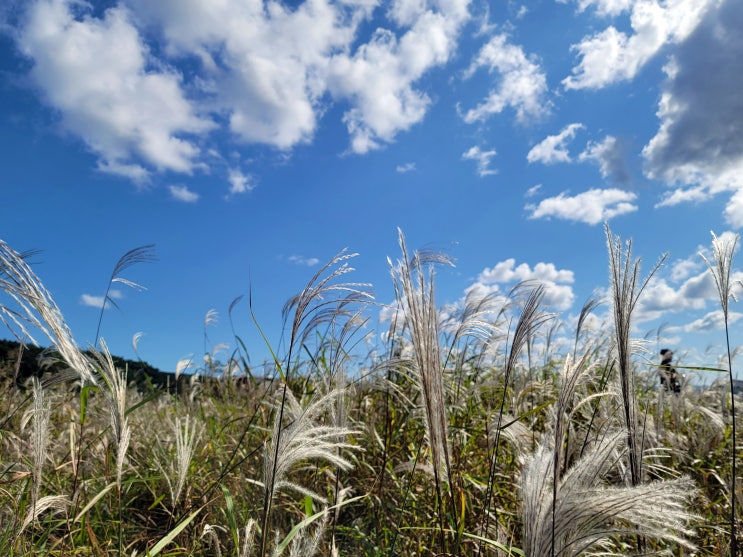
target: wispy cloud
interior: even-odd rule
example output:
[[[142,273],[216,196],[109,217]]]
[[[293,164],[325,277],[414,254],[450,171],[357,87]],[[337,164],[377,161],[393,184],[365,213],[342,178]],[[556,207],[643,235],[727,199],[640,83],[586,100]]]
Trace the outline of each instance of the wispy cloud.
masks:
[[[531,212],[528,218],[535,219],[552,217],[595,225],[620,215],[636,211],[638,207],[633,203],[637,197],[635,193],[613,188],[608,189],[592,189],[574,196],[569,196],[564,192],[554,197],[544,199],[536,205],[527,205],[526,209]]]
[[[104,296],[98,296],[86,294],[82,294],[80,298],[80,302],[82,305],[96,308],[101,309],[104,305]],[[120,290],[113,289],[109,291],[109,298],[114,299],[114,300],[123,298],[123,294]],[[110,301],[106,304],[106,310],[111,306]]]
[[[490,168],[491,159],[497,154],[495,150],[489,150],[483,151],[477,146],[473,146],[461,156],[463,160],[474,160],[477,164],[477,174],[482,177],[497,174],[497,170]]]
[[[168,188],[172,197],[177,200],[183,202],[190,203],[194,203],[198,200],[200,196],[196,193],[190,190],[187,186],[179,185],[169,185]]]
[[[416,164],[414,163],[404,163],[406,164],[401,164],[396,166],[396,172],[401,173],[406,173],[417,170],[416,169]]]
[[[540,162],[544,164],[551,164],[561,162],[570,162],[571,158],[567,149],[567,143],[573,139],[577,131],[584,128],[584,125],[580,123],[572,123],[563,128],[559,134],[548,136],[530,150],[527,155],[527,160],[529,163]]]
[[[313,257],[307,257],[300,255],[292,255],[286,258],[290,262],[298,265],[303,266],[311,267],[316,265],[321,261],[317,258]]]

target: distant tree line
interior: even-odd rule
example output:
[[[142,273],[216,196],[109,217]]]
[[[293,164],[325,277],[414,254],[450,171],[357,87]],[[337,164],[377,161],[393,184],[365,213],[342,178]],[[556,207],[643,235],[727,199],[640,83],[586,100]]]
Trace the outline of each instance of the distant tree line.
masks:
[[[46,377],[58,376],[63,373],[67,366],[61,359],[56,357],[54,350],[33,345],[22,344],[16,341],[0,339],[0,381],[12,380],[20,387],[24,387],[33,376],[42,380]],[[131,360],[112,355],[113,362],[117,368],[127,372],[127,380],[129,384],[135,384],[140,391],[146,391],[155,388],[164,388],[175,385],[173,374],[164,372],[143,361]]]

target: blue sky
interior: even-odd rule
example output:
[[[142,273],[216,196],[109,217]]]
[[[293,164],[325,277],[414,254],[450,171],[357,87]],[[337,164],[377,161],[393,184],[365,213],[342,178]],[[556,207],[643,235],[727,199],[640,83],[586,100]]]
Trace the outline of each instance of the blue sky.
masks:
[[[140,291],[118,284],[114,294],[118,307],[105,310],[102,333],[113,353],[133,357],[132,337],[139,332],[138,355],[162,369],[174,370],[178,361],[232,341],[227,311],[234,298],[252,292],[256,317],[273,345],[281,344],[281,307],[342,247],[357,253],[353,280],[372,283],[378,303],[392,303],[394,296],[387,261],[398,259],[397,228],[403,229],[409,248],[439,249],[455,259],[456,267],[439,270],[436,295],[440,305],[460,304],[466,292],[505,293],[519,280],[536,279],[546,284],[549,309],[560,313],[568,332],[584,301],[609,285],[604,223],[633,246],[647,273],[664,252],[669,255],[637,309],[636,334],[675,349],[688,362],[716,363],[724,341],[716,290],[699,252],[710,254],[711,232],[736,235],[743,224],[743,5],[737,0],[557,0],[488,3],[475,0],[369,0],[284,2],[189,0],[80,2],[64,0],[7,1],[0,10],[0,149],[3,172],[0,237],[16,250],[40,249],[33,266],[61,308],[79,344],[93,343],[102,295],[115,262],[130,248],[155,243],[159,262],[130,267],[122,276],[147,288]],[[258,363],[267,355],[243,301],[234,309],[234,325]],[[732,344],[740,343],[739,306],[731,304]],[[373,308],[368,330],[384,330]],[[204,321],[212,309],[217,319],[205,329]]]

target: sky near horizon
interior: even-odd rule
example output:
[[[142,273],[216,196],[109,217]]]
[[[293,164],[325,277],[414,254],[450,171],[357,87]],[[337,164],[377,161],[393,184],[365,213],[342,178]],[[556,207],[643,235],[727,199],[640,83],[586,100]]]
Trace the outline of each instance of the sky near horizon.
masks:
[[[274,348],[282,345],[282,305],[343,247],[355,253],[353,281],[372,283],[377,302],[384,305],[395,300],[387,258],[399,260],[398,227],[405,235],[409,249],[442,250],[456,263],[437,272],[437,303],[454,309],[469,292],[506,294],[520,280],[538,280],[545,284],[547,308],[561,315],[567,336],[585,300],[609,287],[605,223],[624,240],[631,239],[645,276],[664,253],[669,256],[648,285],[636,312],[635,335],[647,338],[650,359],[660,346],[674,349],[683,363],[717,365],[725,340],[718,294],[700,252],[711,257],[711,231],[724,239],[738,233],[743,225],[743,6],[739,0],[553,0],[486,2],[475,0],[312,0],[283,2],[252,0],[122,0],[118,1],[10,0],[0,7],[0,151],[3,171],[0,238],[17,251],[39,249],[31,264],[56,301],[80,345],[92,344],[108,279],[119,257],[132,248],[155,243],[158,261],[132,266],[120,275],[146,289],[116,283],[110,295],[118,306],[105,309],[101,333],[113,353],[134,358],[133,337],[140,358],[171,372],[180,360],[200,357],[224,343],[234,349],[233,326],[257,364],[268,355],[247,308],[250,294],[256,319]],[[730,302],[731,344],[743,344],[740,305]],[[385,330],[383,309],[371,308],[369,332]],[[736,255],[733,279],[742,279]],[[596,311],[605,319],[608,305]]]

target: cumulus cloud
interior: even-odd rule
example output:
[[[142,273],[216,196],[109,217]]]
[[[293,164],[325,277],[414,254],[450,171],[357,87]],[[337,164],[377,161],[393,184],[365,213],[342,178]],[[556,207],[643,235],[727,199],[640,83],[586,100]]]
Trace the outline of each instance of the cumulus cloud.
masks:
[[[231,194],[242,194],[253,190],[255,186],[253,179],[250,175],[245,174],[238,169],[232,168],[228,174],[228,181],[230,185],[229,192]]]
[[[574,138],[577,131],[584,128],[583,124],[579,123],[571,123],[564,128],[556,135],[552,135],[548,136],[530,150],[527,155],[527,160],[529,163],[538,162],[545,164],[551,164],[559,162],[570,162],[571,160],[566,144]]]
[[[569,196],[564,192],[554,197],[544,199],[536,205],[526,205],[527,210],[531,211],[529,218],[533,219],[554,217],[561,219],[582,222],[593,225],[609,220],[614,217],[636,211],[637,207],[634,203],[637,194],[619,189],[612,188],[608,189],[592,189],[574,196]]]
[[[612,136],[606,136],[601,142],[589,142],[584,150],[579,156],[579,161],[583,162],[588,161],[595,161],[599,166],[601,175],[604,179],[608,178],[620,184],[626,184],[630,182],[631,177],[625,161],[624,148],[618,139]]]
[[[327,61],[327,89],[334,98],[351,102],[352,107],[345,112],[343,119],[351,136],[351,150],[356,153],[364,153],[394,140],[396,135],[422,120],[431,102],[429,96],[413,86],[427,72],[448,62],[456,47],[461,28],[470,17],[468,10],[469,0],[454,0],[439,3],[399,1],[393,3],[387,15],[405,32],[399,36],[389,29],[377,28],[370,40],[362,44],[353,52],[336,53]]]
[[[497,170],[490,168],[491,159],[497,154],[495,150],[489,150],[483,151],[477,146],[473,146],[461,156],[463,159],[476,161],[477,165],[477,171],[479,176],[484,177],[484,176],[497,174]]]
[[[191,203],[195,203],[199,198],[198,194],[190,190],[187,186],[177,185],[169,185],[168,188],[172,197],[177,200],[182,202]]]
[[[85,306],[92,307],[100,309],[103,308],[105,300],[105,296],[99,296],[87,294],[82,294],[80,298],[80,303]],[[105,303],[106,307],[107,308],[111,307],[111,300],[119,299],[123,298],[123,293],[115,289],[111,289],[108,294],[110,300]]]
[[[571,285],[574,281],[574,274],[571,270],[559,269],[552,263],[538,262],[533,268],[524,262],[518,265],[513,257],[495,264],[493,267],[484,269],[478,276],[475,282],[467,288],[467,293],[476,292],[481,295],[496,293],[500,291],[500,285],[513,284],[524,281],[537,281],[545,286],[545,303],[555,310],[561,311],[570,308],[574,301],[574,295]]]
[[[611,26],[596,34],[585,37],[571,48],[580,56],[580,63],[572,69],[572,75],[561,81],[566,89],[598,89],[619,81],[632,79],[643,66],[659,52],[662,47],[669,43],[678,44],[691,34],[700,22],[708,8],[715,6],[721,0],[669,0],[660,4],[657,0],[638,0],[632,3],[630,22],[633,33],[629,35]],[[580,1],[583,7],[594,4],[607,15],[616,15],[628,7],[626,2]]]
[[[103,12],[75,0],[34,0],[28,3],[23,25],[14,33],[20,50],[32,61],[31,80],[61,119],[65,129],[81,139],[99,158],[99,169],[144,182],[154,170],[188,173],[206,164],[202,149],[210,132],[224,125],[238,141],[268,145],[285,151],[312,140],[319,121],[333,101],[344,108],[343,119],[350,135],[350,150],[360,154],[382,146],[423,119],[432,101],[416,84],[428,72],[447,63],[457,47],[461,27],[469,20],[469,0],[423,1],[395,0],[391,5],[370,37],[359,32],[379,5],[373,0],[306,0],[291,6],[276,2],[214,2],[210,0],[124,0]],[[185,62],[190,70],[184,75],[171,68]]]
[[[659,318],[666,312],[678,313],[689,310],[694,311],[704,310],[708,307],[719,306],[719,296],[713,276],[698,253],[693,256],[673,262],[668,269],[661,268],[647,285],[638,303],[637,316],[637,321],[646,321]],[[737,297],[741,292],[740,282],[743,278],[743,272],[732,270],[731,275],[731,284],[733,288],[733,294]],[[711,258],[711,248],[708,247],[700,250],[706,257]],[[731,232],[724,232],[720,237],[732,234]]]
[[[666,182],[671,188],[658,205],[669,206],[684,202],[700,202],[722,192],[732,192],[725,214],[726,221],[737,228],[743,225],[743,148],[743,103],[739,92],[743,89],[743,74],[740,70],[740,60],[743,56],[743,42],[740,38],[740,30],[743,25],[743,3],[733,0],[727,0],[716,10],[711,10],[696,30],[676,51],[672,62],[666,66],[667,78],[657,112],[660,122],[657,133],[644,148],[645,168],[648,177]]]
[[[19,49],[33,62],[30,72],[31,82],[41,93],[46,103],[60,114],[64,129],[82,139],[90,150],[98,156],[101,170],[141,181],[147,178],[150,168],[190,173],[198,163],[200,149],[194,136],[212,129],[213,123],[198,112],[182,91],[182,76],[162,65],[153,64],[149,51],[132,22],[129,11],[122,7],[109,8],[100,18],[92,17],[86,4],[61,0],[40,0],[31,5],[17,36]]]
[[[481,49],[465,73],[467,79],[482,67],[498,76],[486,99],[475,108],[466,111],[463,117],[465,122],[470,123],[481,121],[508,108],[514,109],[518,122],[523,123],[546,114],[549,110],[550,105],[547,99],[548,90],[546,76],[536,61],[526,55],[521,47],[509,43],[506,35],[502,34],[494,37]]]
[[[694,333],[718,330],[723,330],[725,326],[724,316],[722,310],[716,310],[706,314],[702,317],[687,324],[682,327],[685,332]],[[740,320],[743,315],[742,313],[730,311],[728,315],[728,323],[733,324]]]

